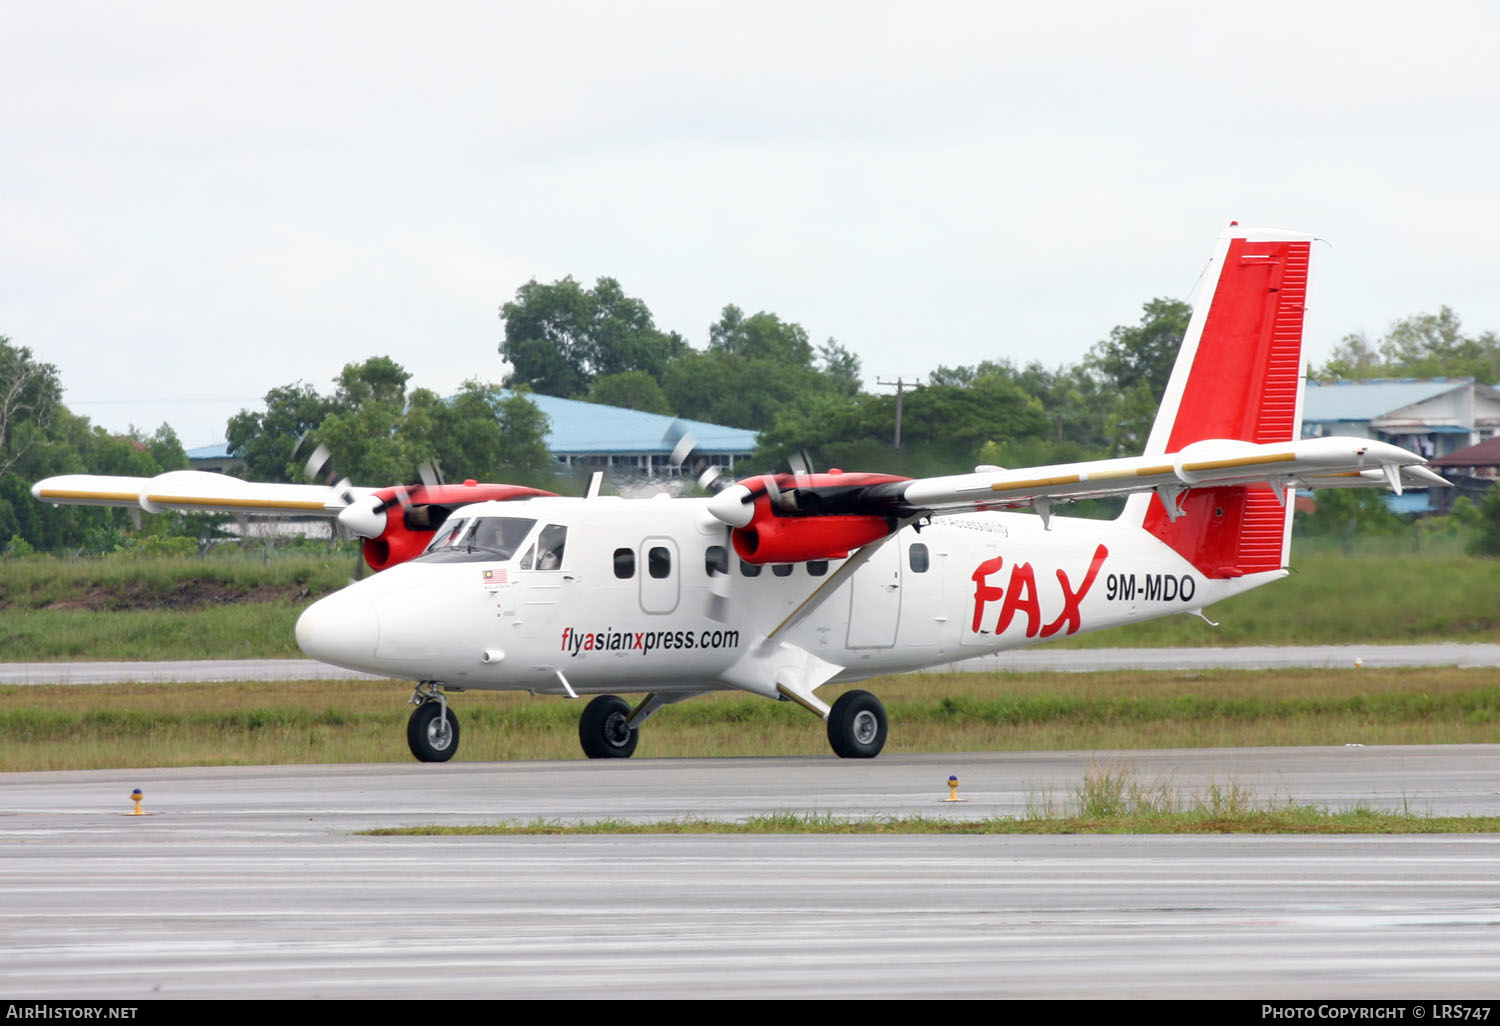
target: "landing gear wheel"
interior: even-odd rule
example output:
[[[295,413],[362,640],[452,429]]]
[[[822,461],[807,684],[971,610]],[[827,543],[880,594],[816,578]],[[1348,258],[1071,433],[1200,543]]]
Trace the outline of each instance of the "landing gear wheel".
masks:
[[[407,736],[410,751],[420,762],[446,762],[455,754],[459,743],[459,726],[455,715],[439,701],[426,701],[416,707],[408,721]]]
[[[631,709],[629,704],[617,696],[606,695],[594,698],[584,709],[579,719],[579,739],[584,752],[589,758],[628,758],[634,753],[639,739],[639,730],[629,728],[628,721]]]
[[[855,690],[844,693],[833,704],[827,723],[828,738],[835,754],[842,758],[873,758],[881,752],[887,736],[888,724],[885,710],[877,697],[867,691]]]

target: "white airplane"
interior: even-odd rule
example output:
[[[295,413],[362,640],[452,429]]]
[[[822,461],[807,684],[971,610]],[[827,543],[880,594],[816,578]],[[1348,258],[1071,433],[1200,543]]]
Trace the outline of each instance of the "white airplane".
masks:
[[[708,498],[631,500],[609,497],[568,498],[505,485],[412,486],[379,489],[261,484],[185,470],[148,479],[69,476],[40,481],[32,490],[39,501],[136,506],[146,511],[191,510],[330,515],[363,541],[365,559],[379,573],[312,604],[296,623],[297,643],[309,656],[335,665],[416,682],[407,741],[418,760],[447,761],[457,751],[460,729],[447,695],[472,688],[592,698],[579,717],[580,742],[588,757],[629,757],[644,723],[663,706],[712,691],[734,689],[799,704],[825,720],[830,745],[840,757],[873,758],[887,741],[887,716],[878,698],[863,690],[846,690],[829,706],[818,689],[1171,614],[1189,613],[1287,575],[1294,489],[1445,484],[1417,454],[1365,437],[1300,439],[1303,319],[1312,236],[1232,226],[1220,238],[1143,456],[1013,470],[981,466],[973,474],[917,479],[837,471],[759,476],[729,486]],[[1055,516],[1054,508],[1079,498],[1129,495],[1113,522]],[[643,694],[634,705],[614,693]]]

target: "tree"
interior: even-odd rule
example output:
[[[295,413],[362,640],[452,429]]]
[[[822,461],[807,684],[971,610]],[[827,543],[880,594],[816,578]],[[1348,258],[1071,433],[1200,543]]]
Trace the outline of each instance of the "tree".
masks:
[[[818,348],[818,357],[822,373],[830,388],[836,393],[852,398],[862,392],[861,369],[861,359],[832,338]]]
[[[1083,367],[1098,378],[1103,394],[1115,398],[1108,415],[1111,454],[1138,453],[1143,447],[1161,402],[1192,312],[1188,303],[1159,297],[1145,304],[1140,324],[1114,327],[1108,338],[1096,344],[1084,360]]]
[[[789,406],[762,435],[755,459],[764,466],[783,466],[791,453],[807,447],[819,466],[836,465],[849,469],[881,470],[910,468],[923,475],[971,470],[980,447],[994,438],[1012,440],[1044,436],[1048,425],[1039,403],[1012,383],[996,377],[986,377],[967,385],[933,384],[905,393],[903,406],[902,451],[893,450],[894,395],[861,395],[851,402],[827,395],[812,405]]]
[[[7,336],[0,336],[0,476],[17,464],[29,450],[43,439],[54,413],[61,403],[61,386],[55,365],[37,362],[28,347],[15,347]]]
[[[592,377],[641,370],[658,380],[670,360],[688,348],[680,336],[657,331],[645,302],[625,295],[618,281],[600,277],[591,291],[569,277],[544,286],[533,279],[517,291],[516,299],[500,308],[505,327],[499,354],[514,368],[506,380],[507,385],[521,384],[538,393],[566,397],[580,397],[587,392]]]
[[[318,444],[328,448],[330,471],[360,484],[377,486],[418,480],[423,463],[435,462],[449,479],[505,480],[518,472],[542,479],[554,465],[546,446],[547,420],[524,396],[508,396],[497,386],[475,380],[466,381],[454,396],[444,399],[425,387],[406,392],[412,374],[386,355],[346,364],[335,380],[335,395],[323,396],[302,382],[270,390],[265,413],[240,412],[229,424],[230,451],[246,460],[250,477],[260,480],[295,480],[303,477],[303,463]]]
[[[660,384],[649,373],[639,370],[599,376],[590,385],[587,396],[589,402],[658,414],[672,414],[672,407]]]
[[[1374,344],[1362,333],[1348,334],[1335,348],[1328,361],[1314,375],[1322,379],[1388,377],[1448,377],[1471,378],[1488,385],[1500,380],[1500,336],[1491,331],[1475,336],[1464,335],[1459,316],[1450,307],[1442,306],[1437,314],[1418,314],[1393,322],[1383,338]]]
[[[545,443],[549,425],[546,416],[522,394],[508,394],[497,386],[472,379],[463,383],[458,393],[445,402],[426,388],[413,391],[399,433],[412,459],[435,461],[447,479],[514,480],[519,475],[530,481],[551,472],[555,464]]]
[[[351,409],[372,401],[400,405],[404,404],[406,384],[412,375],[388,356],[377,356],[360,363],[347,363],[336,380],[337,389],[333,400],[343,409]]]
[[[1479,533],[1468,546],[1468,550],[1472,555],[1500,556],[1500,486],[1492,486],[1478,504],[1478,521]]]
[[[763,311],[747,318],[737,306],[730,304],[724,307],[719,321],[710,326],[708,351],[754,360],[769,360],[792,366],[811,366],[814,354],[806,331],[798,324],[781,321],[778,316]]]
[[[271,389],[265,396],[266,409],[262,412],[242,410],[229,420],[226,430],[229,453],[245,463],[248,477],[254,480],[285,483],[300,479],[301,466],[312,452],[311,446],[298,447],[298,443],[338,408],[337,400],[319,395],[310,385],[301,381]]]

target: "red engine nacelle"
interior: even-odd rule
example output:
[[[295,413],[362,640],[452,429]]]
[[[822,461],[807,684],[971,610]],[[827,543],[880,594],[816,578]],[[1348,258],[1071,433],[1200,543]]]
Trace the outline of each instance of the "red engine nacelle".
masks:
[[[860,506],[860,498],[868,486],[909,480],[891,475],[832,472],[824,474],[779,475],[773,479],[779,493],[793,496],[794,509],[783,509],[774,501],[764,479],[748,479],[740,483],[755,495],[750,522],[731,531],[732,543],[739,557],[750,564],[782,563],[845,558],[850,551],[888,535],[895,522],[887,515],[851,512]]]
[[[548,491],[517,485],[480,483],[468,480],[458,485],[391,487],[378,490],[374,495],[384,507],[385,527],[377,536],[365,538],[362,543],[362,554],[366,564],[376,571],[404,562],[422,553],[453,509],[470,503],[556,495]],[[405,502],[399,497],[405,492]]]

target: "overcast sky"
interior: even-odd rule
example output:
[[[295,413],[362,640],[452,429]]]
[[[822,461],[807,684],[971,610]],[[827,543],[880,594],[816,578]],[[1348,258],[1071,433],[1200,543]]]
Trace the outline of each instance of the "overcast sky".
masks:
[[[1500,330],[1500,5],[1482,2],[1177,4],[642,2],[80,3],[0,0],[0,332],[60,369],[70,408],[113,430],[171,423],[188,447],[221,440],[225,420],[275,386],[303,379],[326,393],[342,364],[386,353],[414,373],[412,384],[448,391],[468,377],[501,380],[499,307],[530,279],[611,277],[699,348],[724,304],[769,311],[856,351],[870,380],[994,358],[1071,363],[1154,296],[1187,297],[1220,230],[1232,219],[1317,233],[1307,355],[1317,362],[1349,331],[1380,335],[1393,319],[1450,304],[1471,331]]]

